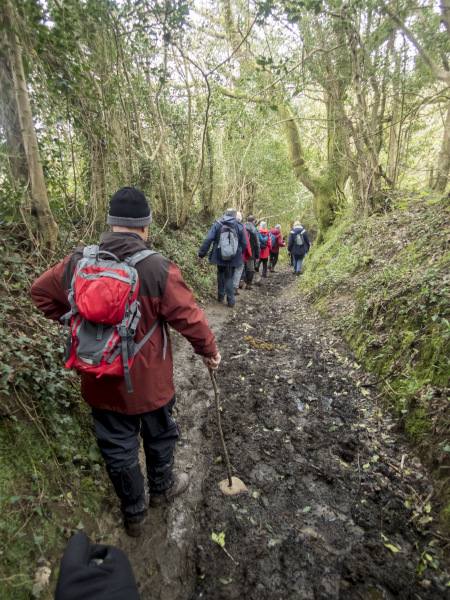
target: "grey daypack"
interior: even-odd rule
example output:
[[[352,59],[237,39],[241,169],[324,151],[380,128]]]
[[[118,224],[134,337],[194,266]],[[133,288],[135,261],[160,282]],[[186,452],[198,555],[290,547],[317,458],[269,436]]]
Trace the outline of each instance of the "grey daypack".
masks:
[[[163,357],[165,358],[167,343],[167,336],[164,321],[158,320],[140,342],[136,343],[134,338],[141,315],[137,298],[139,289],[139,279],[135,266],[142,260],[157,252],[143,249],[121,262],[112,252],[100,251],[98,246],[94,245],[83,249],[83,258],[77,262],[68,295],[71,310],[60,319],[65,325],[62,337],[69,325],[70,331],[65,340],[66,344],[65,356],[67,368],[74,368],[83,372],[95,374],[98,379],[103,375],[124,376],[128,393],[132,391],[130,369],[135,356],[161,323],[163,330],[164,342]]]
[[[302,230],[296,233],[295,237],[294,242],[296,246],[300,247],[304,245],[304,239],[302,234],[305,230],[303,228]]]
[[[225,223],[219,220],[220,221],[216,221],[221,225],[218,249],[220,249],[221,255],[222,260],[232,260],[237,253],[238,245],[238,238],[236,229]]]

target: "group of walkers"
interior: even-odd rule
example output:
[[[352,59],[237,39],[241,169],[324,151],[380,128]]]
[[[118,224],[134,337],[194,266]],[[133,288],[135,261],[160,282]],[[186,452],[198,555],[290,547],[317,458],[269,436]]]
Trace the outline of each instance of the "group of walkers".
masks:
[[[144,194],[135,188],[124,187],[111,198],[107,222],[113,231],[102,233],[98,246],[77,247],[73,253],[39,277],[31,288],[32,299],[47,318],[63,322],[68,330],[66,341],[66,367],[81,371],[81,394],[91,407],[96,436],[109,476],[121,503],[127,533],[132,536],[140,535],[149,504],[155,508],[185,491],[190,483],[186,473],[173,473],[173,451],[180,433],[172,416],[175,399],[171,347],[167,324],[186,337],[209,371],[217,369],[221,361],[214,334],[175,264],[150,248],[148,228],[152,220],[151,212]],[[200,248],[199,257],[203,258],[212,246],[209,258],[217,267],[218,299],[234,306],[241,278],[249,288],[254,285],[255,273],[262,267],[262,277],[275,268],[280,248],[285,247],[278,224],[269,231],[264,221],[257,229],[257,218],[251,215],[242,225],[242,216],[230,207],[222,218],[215,222]],[[295,272],[300,273],[302,259],[311,246],[306,232],[297,221],[289,236],[287,248],[292,257]],[[139,462],[139,434],[142,438],[146,459],[146,475],[151,499],[146,498],[144,478]]]
[[[281,234],[281,225],[277,224],[269,231],[266,222],[262,220],[258,230],[256,217],[252,215],[248,217],[246,222],[242,224],[242,214],[234,208],[228,208],[223,217],[213,224],[198,253],[199,258],[203,259],[212,247],[209,256],[210,263],[217,266],[218,296],[218,301],[223,302],[226,298],[229,308],[235,307],[235,296],[239,294],[239,289],[245,286],[249,290],[255,283],[255,273],[259,273],[260,269],[262,278],[266,278],[268,270],[273,272],[278,261],[280,249],[286,246]],[[303,260],[310,248],[310,242],[308,233],[297,220],[289,235],[287,250],[290,256],[295,275],[300,275]]]
[[[175,395],[169,325],[186,337],[209,371],[215,371],[221,362],[214,334],[175,264],[150,248],[148,236],[152,215],[144,194],[133,187],[124,187],[111,197],[107,223],[112,229],[100,236],[99,245],[77,247],[73,253],[41,275],[32,285],[31,296],[37,308],[48,318],[66,324],[66,368],[76,368],[81,374],[81,395],[91,408],[96,437],[111,482],[120,501],[126,532],[133,537],[141,535],[149,507],[161,506],[189,489],[188,474],[174,472],[174,448],[180,434],[172,416]],[[254,284],[255,274],[262,266],[262,278],[277,265],[279,249],[286,246],[281,236],[281,226],[277,225],[269,231],[263,221],[258,230],[256,217],[250,215],[242,225],[242,215],[229,208],[223,217],[214,223],[199,251],[202,259],[213,245],[209,258],[217,267],[218,299],[233,308],[241,279],[250,287]],[[99,590],[115,571],[108,566],[107,552],[114,559],[114,548],[101,546],[89,547],[89,540],[81,535],[69,547],[58,584],[57,598],[97,598]],[[296,221],[286,248],[293,258],[294,271],[299,275],[302,261],[310,246],[307,232]],[[131,589],[136,590],[129,564],[124,564],[120,575]],[[90,577],[92,565],[105,567],[104,580]],[[146,458],[145,480],[139,461],[140,435]]]

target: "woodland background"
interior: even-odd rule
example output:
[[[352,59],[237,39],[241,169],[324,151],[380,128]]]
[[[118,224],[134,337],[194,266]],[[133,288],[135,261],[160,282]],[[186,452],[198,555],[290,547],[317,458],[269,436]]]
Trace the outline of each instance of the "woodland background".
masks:
[[[103,0],[1,1],[1,124],[0,191],[4,220],[26,227],[28,241],[43,250],[91,237],[103,229],[109,196],[122,185],[136,185],[148,195],[159,226],[183,229],[191,215],[200,213],[207,220],[226,205],[235,205],[246,214],[256,211],[261,218],[287,221],[312,207],[320,228],[319,239],[349,203],[358,205],[365,214],[390,208],[391,193],[402,187],[445,191],[450,163],[450,124],[448,55],[450,16],[446,0],[442,4],[333,2],[318,1],[234,3],[229,0],[218,2],[115,2]]]
[[[126,184],[142,189],[150,201],[154,218],[150,237],[157,249],[176,262],[199,299],[209,297],[214,274],[207,266],[198,266],[194,257],[213,220],[229,205],[281,227],[285,237],[299,216],[315,241],[300,284],[304,292],[341,331],[364,366],[376,374],[383,400],[419,447],[436,477],[443,518],[450,524],[448,470],[450,466],[449,365],[450,315],[450,244],[448,181],[450,165],[450,0],[348,1],[133,0],[0,0],[0,339],[0,505],[1,596],[15,599],[41,593],[32,578],[38,560],[47,548],[61,547],[61,529],[78,527],[99,513],[103,494],[101,460],[92,436],[88,408],[80,401],[78,379],[61,366],[59,330],[45,322],[29,303],[28,290],[33,278],[81,243],[93,243],[104,229],[110,196]],[[59,498],[74,513],[59,519],[53,504]]]

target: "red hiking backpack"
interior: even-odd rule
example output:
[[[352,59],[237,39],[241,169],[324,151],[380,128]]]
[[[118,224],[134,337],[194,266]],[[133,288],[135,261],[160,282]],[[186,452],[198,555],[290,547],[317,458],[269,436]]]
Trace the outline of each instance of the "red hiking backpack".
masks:
[[[132,392],[130,369],[135,356],[157,328],[159,320],[137,345],[134,339],[138,323],[141,316],[137,299],[139,288],[139,280],[135,265],[146,257],[157,253],[150,250],[142,250],[121,262],[114,254],[104,251],[100,251],[98,246],[93,245],[83,249],[83,258],[77,262],[68,295],[72,309],[60,319],[64,324],[63,338],[69,325],[70,331],[65,338],[65,351],[66,367],[94,374],[99,378],[103,375],[124,376],[128,392]],[[163,358],[165,359],[167,340],[165,325],[162,320],[164,340]],[[100,258],[101,254],[107,258]]]

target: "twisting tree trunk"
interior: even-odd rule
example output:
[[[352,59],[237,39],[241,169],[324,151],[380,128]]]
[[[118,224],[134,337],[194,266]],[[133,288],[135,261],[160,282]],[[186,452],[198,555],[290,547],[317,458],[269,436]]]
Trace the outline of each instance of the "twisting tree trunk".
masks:
[[[295,174],[307,189],[314,195],[314,213],[319,223],[320,228],[319,243],[323,238],[323,234],[334,222],[336,213],[340,211],[346,202],[343,190],[349,175],[349,171],[344,148],[344,142],[342,138],[342,127],[339,121],[334,101],[329,97],[327,101],[328,125],[328,155],[327,165],[319,175],[315,175],[310,172],[303,153],[300,131],[289,107],[283,106],[277,110],[286,136],[289,158]]]
[[[43,248],[50,250],[54,250],[56,246],[58,227],[54,219],[49,205],[44,177],[33,120],[23,66],[21,49],[15,30],[13,19],[13,8],[10,0],[0,0],[0,18],[3,25],[3,40],[12,70],[14,89],[23,141],[30,176],[32,205],[37,219],[39,240]]]

